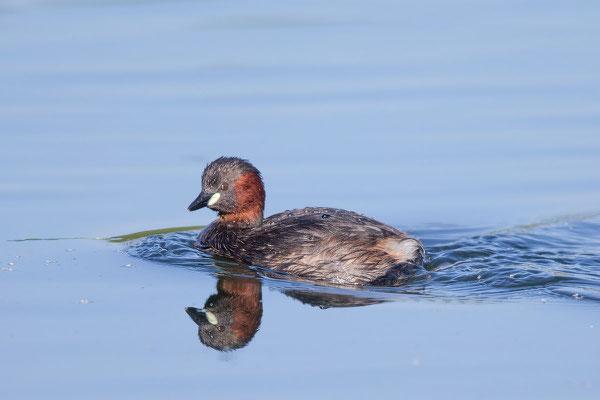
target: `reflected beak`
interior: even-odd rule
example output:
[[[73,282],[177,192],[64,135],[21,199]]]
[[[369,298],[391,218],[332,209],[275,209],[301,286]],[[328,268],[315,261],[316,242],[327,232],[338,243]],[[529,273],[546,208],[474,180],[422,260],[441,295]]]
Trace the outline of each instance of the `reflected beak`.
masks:
[[[212,196],[211,194],[207,194],[203,192],[201,192],[195,200],[189,205],[188,210],[189,211],[193,211],[207,206]]]
[[[186,312],[196,324],[200,325],[201,324],[208,323],[212,325],[217,325],[218,321],[215,315],[211,312],[204,309],[199,309],[192,307],[186,307],[185,310]]]
[[[186,307],[185,310],[186,312],[195,323],[199,325],[202,323],[204,323],[208,322],[206,318],[205,314],[203,310],[192,307]]]

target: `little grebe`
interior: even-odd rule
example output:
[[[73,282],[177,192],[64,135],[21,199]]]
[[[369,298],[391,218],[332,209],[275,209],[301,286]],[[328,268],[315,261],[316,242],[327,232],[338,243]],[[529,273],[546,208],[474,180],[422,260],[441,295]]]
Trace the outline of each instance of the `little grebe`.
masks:
[[[234,157],[220,157],[206,166],[202,178],[202,192],[189,206],[188,211],[193,211],[206,206],[218,212],[218,218],[201,231],[197,240],[197,248],[214,254],[235,259],[241,262],[310,279],[325,280],[341,284],[387,284],[411,268],[422,265],[425,251],[421,242],[395,229],[373,219],[348,211],[332,208],[308,208],[286,211],[263,219],[265,192],[260,172],[246,160]]]

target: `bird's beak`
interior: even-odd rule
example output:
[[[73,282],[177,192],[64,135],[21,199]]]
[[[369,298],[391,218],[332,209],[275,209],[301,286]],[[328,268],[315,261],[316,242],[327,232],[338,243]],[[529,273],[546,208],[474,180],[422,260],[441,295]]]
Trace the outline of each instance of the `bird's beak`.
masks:
[[[188,210],[189,211],[193,211],[207,206],[213,195],[202,192],[201,192],[195,200],[189,205]]]

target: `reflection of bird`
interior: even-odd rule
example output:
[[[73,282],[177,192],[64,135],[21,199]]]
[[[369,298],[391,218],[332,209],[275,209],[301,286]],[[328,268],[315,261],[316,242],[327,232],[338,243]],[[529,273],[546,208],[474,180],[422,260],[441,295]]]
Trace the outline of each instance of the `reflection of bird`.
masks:
[[[220,351],[227,351],[239,349],[247,345],[257,332],[260,325],[263,311],[262,302],[261,281],[255,277],[227,276],[221,276],[217,283],[217,293],[210,296],[206,301],[203,309],[189,307],[185,309],[188,314],[198,326],[198,336],[203,344]],[[360,296],[344,293],[343,289],[335,287],[327,287],[322,291],[318,291],[313,288],[308,290],[300,286],[294,289],[282,289],[283,293],[306,304],[323,308],[357,307],[380,303],[387,301],[382,298],[369,297],[366,293]]]
[[[202,249],[215,254],[232,258],[245,263],[268,268],[306,278],[324,280],[341,284],[387,284],[395,282],[397,275],[403,275],[413,266],[422,264],[424,249],[420,242],[393,228],[367,217],[348,211],[331,208],[307,208],[288,211],[263,219],[265,192],[259,171],[246,160],[230,157],[222,157],[210,163],[205,169],[202,178],[202,192],[187,209],[192,211],[206,206],[218,212],[219,218],[204,229],[198,237],[198,246]]]
[[[283,293],[290,297],[298,300],[304,304],[306,304],[324,309],[329,308],[337,308],[358,307],[382,303],[386,300],[367,297],[362,297],[349,295],[341,293],[322,292],[297,290],[287,290]]]
[[[259,327],[262,315],[261,284],[257,279],[242,277],[221,277],[217,284],[217,294],[212,295],[207,299],[204,309],[199,309],[191,307],[186,308],[186,312],[198,325],[198,335],[202,343],[215,349],[224,351],[237,349],[243,347],[252,339]]]

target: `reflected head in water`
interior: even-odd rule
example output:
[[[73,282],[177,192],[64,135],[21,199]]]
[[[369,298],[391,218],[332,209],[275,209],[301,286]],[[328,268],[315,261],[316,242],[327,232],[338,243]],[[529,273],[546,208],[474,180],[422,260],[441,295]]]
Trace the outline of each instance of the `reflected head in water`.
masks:
[[[220,277],[217,284],[217,293],[210,296],[207,300],[203,310],[191,307],[186,308],[186,312],[198,326],[198,335],[202,343],[209,347],[222,351],[235,350],[243,347],[253,338],[259,327],[262,316],[262,298],[260,281],[252,278],[238,277]]]
[[[229,351],[238,349],[247,345],[255,335],[260,325],[263,312],[261,280],[251,277],[229,276],[220,276],[217,283],[217,293],[210,296],[206,301],[203,309],[189,307],[185,309],[187,313],[198,326],[198,335],[200,340],[204,345],[220,351]],[[368,296],[358,296],[346,293],[339,287],[316,287],[311,289],[298,287],[298,289],[280,288],[284,294],[305,304],[322,308],[358,307],[381,303],[385,299]]]

